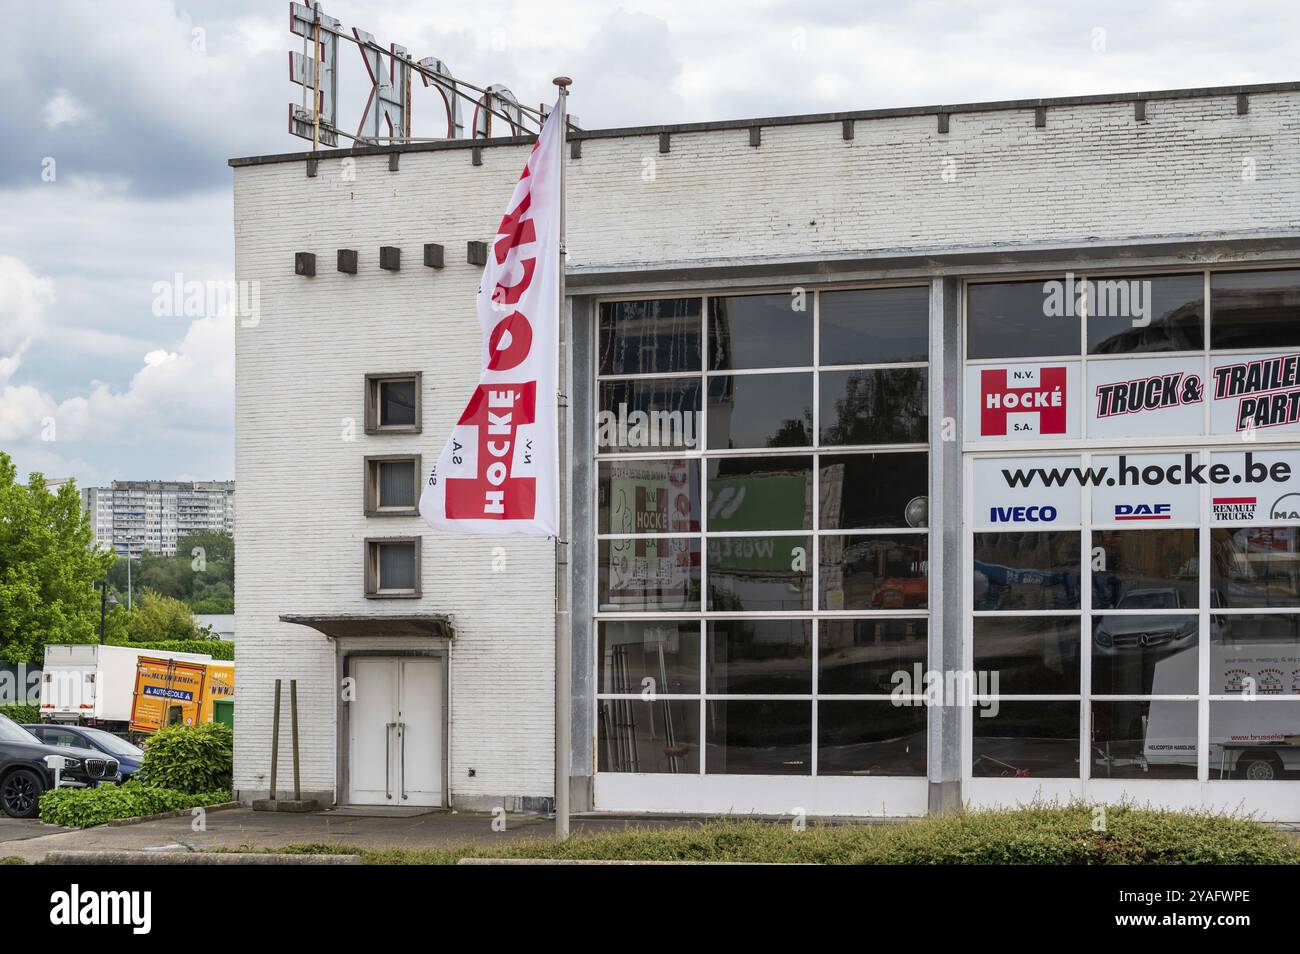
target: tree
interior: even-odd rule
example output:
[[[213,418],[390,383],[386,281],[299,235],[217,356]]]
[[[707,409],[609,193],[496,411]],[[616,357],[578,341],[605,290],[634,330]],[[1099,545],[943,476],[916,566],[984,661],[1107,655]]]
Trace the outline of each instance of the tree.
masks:
[[[114,560],[113,553],[92,547],[93,532],[74,483],[69,481],[52,493],[39,473],[32,473],[26,485],[20,484],[11,458],[0,450],[0,657],[14,663],[28,663],[40,660],[45,642],[86,643],[98,641],[100,618],[100,597],[93,584],[105,577]]]
[[[133,642],[146,642],[216,638],[208,627],[199,627],[187,605],[178,599],[162,595],[146,589],[135,604],[126,624],[128,639]]]
[[[222,531],[199,531],[178,539],[175,556],[166,556],[146,551],[130,567],[130,583],[133,595],[148,588],[159,594],[183,601],[196,613],[234,613],[234,545],[232,535]],[[120,601],[127,602],[128,568],[126,560],[119,560],[110,573],[112,588]]]

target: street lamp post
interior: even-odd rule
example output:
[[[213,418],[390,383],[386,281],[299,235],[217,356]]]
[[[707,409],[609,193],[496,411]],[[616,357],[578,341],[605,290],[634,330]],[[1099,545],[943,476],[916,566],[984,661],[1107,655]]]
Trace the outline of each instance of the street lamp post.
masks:
[[[105,628],[106,614],[109,607],[120,605],[118,600],[108,592],[108,580],[100,580],[93,585],[101,591],[101,617],[99,631],[99,643],[102,645],[105,641]]]

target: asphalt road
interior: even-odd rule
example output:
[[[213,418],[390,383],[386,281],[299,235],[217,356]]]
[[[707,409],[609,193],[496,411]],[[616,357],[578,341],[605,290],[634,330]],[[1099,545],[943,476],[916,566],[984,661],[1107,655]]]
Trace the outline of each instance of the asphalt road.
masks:
[[[65,832],[67,829],[45,824],[38,819],[13,819],[0,812],[0,843],[16,841]]]

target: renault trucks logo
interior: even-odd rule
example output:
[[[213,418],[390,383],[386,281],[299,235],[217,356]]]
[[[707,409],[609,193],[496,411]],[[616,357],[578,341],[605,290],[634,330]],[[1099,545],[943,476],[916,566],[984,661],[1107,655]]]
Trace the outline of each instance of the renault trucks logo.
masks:
[[[1217,520],[1227,522],[1248,522],[1253,521],[1257,507],[1257,497],[1212,497],[1212,515]]]
[[[981,371],[980,435],[987,436],[1065,434],[1067,429],[1066,400],[1067,372],[1065,367],[1042,367],[1044,368],[986,369]]]

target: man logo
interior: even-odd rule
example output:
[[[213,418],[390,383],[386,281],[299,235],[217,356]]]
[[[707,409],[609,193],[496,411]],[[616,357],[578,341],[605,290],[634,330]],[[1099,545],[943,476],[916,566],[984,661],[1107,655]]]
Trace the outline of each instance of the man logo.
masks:
[[[1277,500],[1270,509],[1270,519],[1277,520],[1300,520],[1300,492],[1293,492],[1284,495]]]

